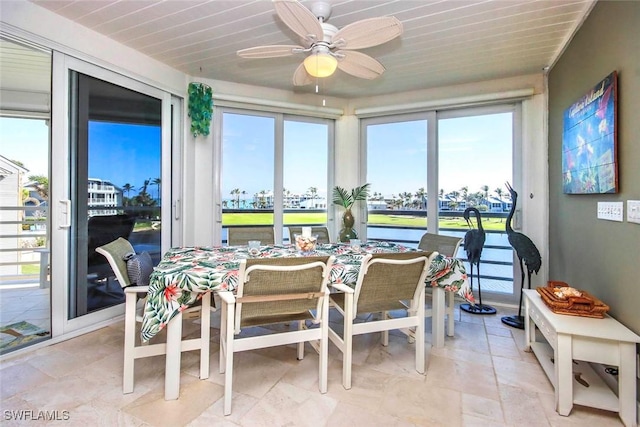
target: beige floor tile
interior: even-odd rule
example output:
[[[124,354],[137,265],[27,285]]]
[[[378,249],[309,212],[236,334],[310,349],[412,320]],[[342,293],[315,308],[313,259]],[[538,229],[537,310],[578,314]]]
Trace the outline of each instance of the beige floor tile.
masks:
[[[437,356],[432,356],[427,374],[426,383],[431,386],[449,389],[497,400],[499,399],[498,389],[493,368],[473,363],[472,361],[459,361]]]
[[[170,427],[184,426],[196,419],[199,415],[223,395],[223,387],[193,377],[183,375],[181,379],[180,396],[178,400],[164,401],[164,389],[150,392],[122,408],[123,411],[151,425],[161,427],[165,426]]]
[[[392,330],[389,347],[380,346],[380,333],[357,336],[354,341],[354,358],[351,390],[342,387],[342,353],[331,343],[329,347],[328,391],[324,396],[318,389],[318,354],[307,344],[304,360],[298,362],[294,345],[237,353],[235,357],[232,414],[225,417],[222,410],[224,375],[219,374],[219,316],[214,312],[212,323],[209,380],[199,380],[199,352],[189,352],[182,355],[180,400],[164,402],[164,355],[136,361],[134,393],[122,394],[123,322],[52,346],[6,356],[0,362],[0,408],[4,411],[69,410],[71,425],[176,426],[235,426],[252,427],[256,425],[385,426],[560,426],[621,426],[617,413],[575,406],[568,418],[555,413],[553,389],[534,355],[524,351],[524,331],[503,325],[500,317],[518,312],[500,307],[498,316],[477,316],[456,311],[455,337],[446,337],[444,349],[430,347],[430,319],[426,320],[426,375],[415,373],[415,344],[410,344],[401,333]],[[199,324],[185,322],[185,332],[195,337],[199,332]],[[2,426],[22,426],[25,422],[3,419]],[[339,322],[331,325],[339,331],[342,327]],[[58,421],[40,425],[61,425]],[[164,331],[156,341],[164,340]]]
[[[27,362],[22,363],[17,363],[0,369],[0,399],[3,400],[35,390],[50,384],[56,384],[55,379],[32,366]]]
[[[496,376],[500,385],[507,385],[538,393],[554,394],[554,390],[552,385],[546,376],[540,365],[537,365],[514,359],[495,356],[493,359]]]
[[[506,337],[494,335],[488,335],[489,346],[492,356],[499,356],[505,358],[511,358],[517,360],[522,360],[521,350],[517,347],[512,337]]]
[[[242,417],[241,424],[247,426],[263,427],[282,426],[321,426],[326,425],[327,421],[337,405],[337,400],[317,392],[308,391],[280,381],[254,406]]]
[[[367,427],[375,426],[396,427],[412,427],[417,425],[415,424],[386,414],[380,411],[373,412],[369,410],[343,402],[339,402],[328,420],[327,425],[332,426]]]
[[[435,387],[423,381],[418,381],[394,376],[384,387],[385,397],[379,404],[385,413],[421,426],[425,425],[460,426],[462,422],[462,404],[461,393],[447,388]]]
[[[500,384],[500,397],[506,424],[512,426],[525,426],[529,427],[550,426],[543,407],[536,392],[508,385]]]
[[[462,409],[463,415],[468,415],[476,419],[481,418],[486,421],[490,421],[499,424],[503,424],[504,418],[501,406],[501,402],[498,400],[488,399],[484,397],[463,393],[462,396]]]

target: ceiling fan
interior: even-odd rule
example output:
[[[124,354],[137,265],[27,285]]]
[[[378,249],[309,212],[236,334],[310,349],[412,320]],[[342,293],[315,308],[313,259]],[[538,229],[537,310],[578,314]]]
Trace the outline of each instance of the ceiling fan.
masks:
[[[383,44],[401,35],[403,31],[401,21],[391,16],[371,18],[353,22],[340,29],[326,22],[331,13],[331,4],[325,1],[320,1],[313,3],[310,10],[296,0],[273,0],[276,12],[282,21],[295,33],[301,37],[301,45],[275,45],[259,46],[240,50],[236,53],[242,58],[268,58],[283,57],[298,54],[307,54],[302,64],[298,66],[293,75],[293,85],[301,86],[313,83],[315,77],[327,77],[333,74],[337,68],[353,76],[366,79],[373,79],[381,75],[386,70],[380,62],[368,55],[355,51],[355,49],[362,49]]]

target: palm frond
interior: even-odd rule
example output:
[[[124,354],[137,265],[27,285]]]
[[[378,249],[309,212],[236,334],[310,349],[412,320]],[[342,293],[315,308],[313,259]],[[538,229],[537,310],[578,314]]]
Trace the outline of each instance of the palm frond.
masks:
[[[336,185],[333,192],[333,202],[334,204],[342,206],[347,209],[352,206],[354,201],[352,195],[343,188]]]
[[[366,200],[369,195],[369,191],[370,183],[367,183],[359,187],[354,188],[352,191],[352,197],[354,201],[362,200]]]
[[[346,209],[350,209],[356,201],[361,200],[366,200],[369,195],[369,190],[370,184],[368,183],[361,186],[357,187],[353,189],[349,192],[345,189],[339,186],[334,187],[333,194],[333,203],[342,206]]]

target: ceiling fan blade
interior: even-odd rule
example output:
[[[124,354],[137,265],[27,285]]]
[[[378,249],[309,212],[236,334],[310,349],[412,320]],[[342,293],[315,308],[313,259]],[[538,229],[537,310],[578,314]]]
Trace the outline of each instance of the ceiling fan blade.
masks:
[[[392,17],[380,17],[361,20],[347,25],[335,33],[332,38],[332,42],[335,43],[341,39],[345,42],[338,47],[345,49],[361,49],[379,45],[387,42],[401,35],[403,31],[402,23],[396,18]]]
[[[378,77],[384,73],[385,69],[383,65],[375,59],[368,55],[355,51],[339,51],[335,53],[344,55],[343,59],[338,61],[338,68],[343,71],[356,77],[367,79],[373,79]]]
[[[303,49],[303,46],[289,45],[267,45],[265,46],[260,46],[239,50],[237,52],[238,56],[245,58],[269,58],[289,56],[295,54],[294,49]]]
[[[293,84],[296,86],[302,86],[307,85],[312,83],[313,81],[311,77],[307,72],[302,62],[297,68],[294,73],[293,78]]]
[[[280,18],[291,30],[304,39],[307,40],[309,35],[313,35],[316,40],[323,40],[323,29],[318,20],[311,11],[296,0],[273,0],[276,12]]]

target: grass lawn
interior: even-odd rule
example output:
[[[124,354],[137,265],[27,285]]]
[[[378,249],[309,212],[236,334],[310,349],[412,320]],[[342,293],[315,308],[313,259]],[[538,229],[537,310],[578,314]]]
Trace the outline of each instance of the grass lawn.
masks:
[[[428,222],[427,218],[402,215],[391,215],[369,214],[369,224],[376,225],[404,227],[415,227],[424,228]],[[244,225],[268,225],[273,224],[273,213],[223,213],[223,226]],[[284,213],[284,225],[295,224],[326,224],[326,213],[314,213],[302,212],[300,213]],[[439,228],[451,228],[468,229],[467,225],[464,219],[461,217],[448,217],[440,218],[439,223]],[[505,227],[505,223],[503,218],[484,218],[482,223],[485,230],[502,231]]]

